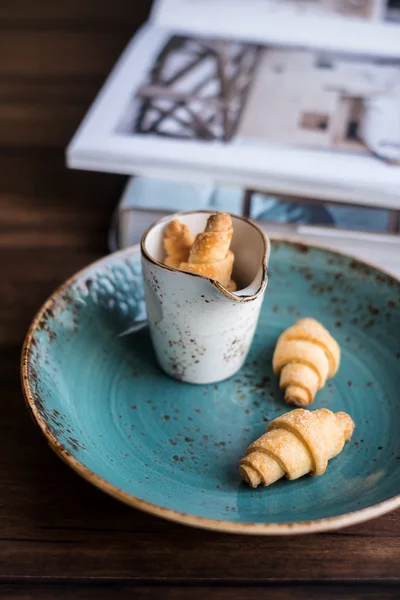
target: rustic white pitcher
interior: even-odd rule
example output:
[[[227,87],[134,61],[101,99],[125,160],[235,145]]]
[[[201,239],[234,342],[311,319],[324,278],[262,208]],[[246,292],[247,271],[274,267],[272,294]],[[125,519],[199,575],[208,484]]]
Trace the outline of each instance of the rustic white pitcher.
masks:
[[[162,264],[165,254],[163,246],[164,228],[173,219],[178,219],[189,227],[194,234],[204,231],[207,220],[214,211],[200,211],[178,213],[159,220],[144,233],[141,244],[145,296],[150,332],[155,352],[160,365],[167,374],[179,380],[199,384],[213,383],[229,378],[239,370],[244,362],[254,335],[267,282],[267,266],[270,249],[269,240],[255,223],[242,217],[232,216],[233,233],[231,247],[235,255],[233,278],[238,285],[238,291],[232,294],[218,282],[195,274],[182,272]]]

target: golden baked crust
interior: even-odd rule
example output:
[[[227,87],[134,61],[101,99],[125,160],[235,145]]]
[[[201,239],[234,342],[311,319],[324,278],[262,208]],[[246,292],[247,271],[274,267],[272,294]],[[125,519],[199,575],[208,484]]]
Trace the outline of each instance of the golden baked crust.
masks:
[[[181,263],[179,268],[184,271],[198,274],[218,281],[226,288],[230,285],[231,279],[230,280],[234,259],[234,254],[229,249],[226,257],[223,259],[218,261],[205,263]]]
[[[265,434],[248,447],[246,455],[240,462],[240,472],[243,480],[253,487],[260,485],[268,486],[284,476],[289,479],[296,479],[308,473],[315,475],[324,474],[329,460],[339,454],[342,450],[346,441],[351,438],[354,428],[354,424],[350,416],[343,412],[334,413],[327,409],[320,409],[313,411],[308,411],[304,409],[296,409],[279,417],[270,423]]]
[[[213,279],[219,282],[230,291],[233,292],[237,290],[236,284],[231,278],[234,259],[234,254],[229,249],[233,233],[231,216],[227,213],[215,213],[208,218],[205,231],[195,237],[187,226],[176,219],[172,220],[166,227],[164,231],[164,248],[166,252],[165,265],[191,273],[195,273],[202,276]]]
[[[182,223],[178,220],[174,218],[166,227],[164,231],[164,246],[167,256],[164,261],[165,264],[172,267],[179,268],[180,263],[188,260],[189,254],[195,238],[188,226]]]
[[[200,264],[211,263],[225,259],[229,249],[233,232],[231,216],[226,213],[217,213],[209,217],[207,223],[205,231],[197,235],[191,249],[188,262],[195,264]]]
[[[280,375],[280,387],[285,390],[285,399],[288,403],[300,406],[305,406],[313,402],[316,392],[324,386],[327,379],[336,374],[340,363],[340,349],[338,344],[325,328],[317,320],[306,318],[299,321],[282,333],[277,342],[273,357],[273,369],[275,374]]]

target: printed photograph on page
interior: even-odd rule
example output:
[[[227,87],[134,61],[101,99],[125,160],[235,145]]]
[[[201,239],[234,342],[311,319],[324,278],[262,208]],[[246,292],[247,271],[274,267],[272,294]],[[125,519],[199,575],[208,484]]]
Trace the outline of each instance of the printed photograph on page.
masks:
[[[317,150],[334,153],[355,153],[359,155],[373,155],[391,163],[400,163],[400,59],[380,58],[299,48],[268,46],[233,40],[171,35],[151,66],[142,84],[138,87],[130,104],[128,117],[124,116],[123,133],[129,135],[144,135],[153,137],[259,147],[264,144]],[[292,4],[340,5],[346,2],[313,2],[309,0],[293,0]],[[348,5],[358,5],[367,3],[349,0]]]

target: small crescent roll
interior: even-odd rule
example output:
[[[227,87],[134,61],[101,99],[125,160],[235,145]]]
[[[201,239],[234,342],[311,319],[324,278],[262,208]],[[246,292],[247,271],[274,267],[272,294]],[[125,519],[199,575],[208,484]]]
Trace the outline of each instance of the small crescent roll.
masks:
[[[227,213],[218,213],[211,215],[208,220],[205,231],[197,235],[191,249],[188,262],[195,264],[205,264],[223,260],[227,255],[230,246],[233,230],[231,216]]]
[[[285,399],[288,403],[300,406],[305,406],[313,402],[316,392],[324,386],[327,379],[333,377],[339,368],[340,360],[340,349],[338,344],[325,328],[317,320],[306,318],[299,321],[282,333],[278,340],[273,357],[273,369],[275,374],[280,375],[280,387],[285,390]]]
[[[343,412],[334,413],[327,409],[321,409],[313,411],[302,409],[296,409],[279,417],[270,423],[265,434],[248,447],[246,455],[240,462],[240,472],[243,480],[253,487],[260,485],[268,486],[283,477],[292,480],[299,478],[308,473],[316,476],[321,475],[325,472],[329,460],[341,452],[345,444],[351,437],[354,430],[354,423],[349,415]]]
[[[164,231],[164,246],[167,256],[164,261],[164,264],[175,268],[179,268],[180,263],[188,260],[189,254],[195,238],[188,226],[175,219],[170,222],[166,227]]]
[[[233,233],[231,216],[227,213],[217,213],[210,216],[208,219],[205,231],[197,235],[191,248],[188,260],[181,263],[179,268],[187,272],[194,273],[213,279],[221,283],[225,287],[235,292],[235,284],[231,279],[231,275],[235,256],[229,249]]]

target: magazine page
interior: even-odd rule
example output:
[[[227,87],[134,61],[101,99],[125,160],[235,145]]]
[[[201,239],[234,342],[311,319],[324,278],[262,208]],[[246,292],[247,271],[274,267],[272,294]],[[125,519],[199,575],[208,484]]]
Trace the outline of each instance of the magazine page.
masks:
[[[68,149],[69,166],[159,177],[186,178],[258,188],[274,193],[292,194],[396,208],[400,205],[400,55],[382,56],[243,40],[233,37],[228,38],[201,36],[158,27],[154,24],[162,13],[156,11],[152,20],[130,43]],[[192,5],[197,6],[196,0],[178,0]],[[224,4],[232,4],[227,0],[219,0]]]
[[[184,31],[194,34],[221,37],[231,36],[252,41],[279,43],[290,45],[300,45],[346,51],[387,55],[398,52],[400,47],[400,24],[399,11],[400,5],[399,0],[195,0],[159,0],[153,15],[157,24],[175,31]]]

